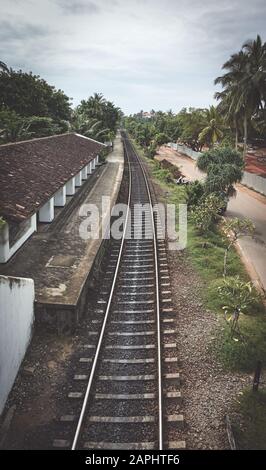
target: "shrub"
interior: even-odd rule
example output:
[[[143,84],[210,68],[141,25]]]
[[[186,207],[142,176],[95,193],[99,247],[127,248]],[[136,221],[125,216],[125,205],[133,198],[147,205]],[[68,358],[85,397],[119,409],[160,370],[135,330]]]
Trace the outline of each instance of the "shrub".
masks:
[[[207,176],[205,182],[205,189],[207,193],[224,191],[229,196],[231,196],[233,184],[241,180],[242,178],[244,166],[244,161],[241,155],[237,151],[232,149],[229,147],[216,147],[204,153],[198,158],[197,163],[198,168],[202,171],[207,172]]]
[[[186,186],[186,201],[189,209],[193,206],[197,206],[200,202],[204,194],[204,184],[197,180]]]
[[[210,194],[204,198],[198,206],[194,206],[191,211],[191,219],[192,221],[200,232],[203,232],[209,229],[214,222],[219,218],[218,214],[224,204],[222,198],[215,194]]]

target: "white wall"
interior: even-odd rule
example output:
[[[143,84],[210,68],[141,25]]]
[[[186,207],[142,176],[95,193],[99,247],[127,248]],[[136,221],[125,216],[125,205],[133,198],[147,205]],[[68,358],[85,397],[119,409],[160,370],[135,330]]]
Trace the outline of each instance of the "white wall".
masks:
[[[242,179],[241,184],[245,185],[265,195],[266,195],[266,178],[260,176],[252,173],[246,172],[244,172],[244,175]]]
[[[20,237],[20,239],[15,242],[13,246],[9,247],[9,228],[7,222],[1,232],[0,237],[0,263],[6,263],[11,257],[36,230],[37,228],[36,217],[35,213],[30,219],[30,225],[26,232]]]
[[[15,379],[31,338],[34,318],[34,283],[32,279],[9,277],[0,275],[0,415],[2,412],[7,398]]]
[[[202,154],[199,152],[197,152],[193,150],[185,145],[183,145],[175,143],[168,143],[167,145],[172,148],[172,149],[184,154],[195,160],[197,160],[197,158]]]

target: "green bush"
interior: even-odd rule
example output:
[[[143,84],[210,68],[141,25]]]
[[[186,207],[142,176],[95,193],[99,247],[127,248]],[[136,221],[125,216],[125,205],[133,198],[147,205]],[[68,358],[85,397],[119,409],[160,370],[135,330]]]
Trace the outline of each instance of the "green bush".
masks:
[[[204,184],[197,180],[186,186],[186,203],[187,201],[188,208],[190,208],[199,204],[204,194]]]
[[[211,225],[218,219],[218,215],[219,211],[223,208],[224,202],[222,198],[216,194],[212,193],[201,199],[200,204],[195,206],[191,209],[191,219],[196,228],[201,232],[203,232],[210,229]]]
[[[261,360],[262,362],[266,363],[266,344],[265,340],[266,334],[266,323],[263,315],[251,316],[243,315],[241,319],[241,329],[243,340],[232,339],[231,330],[229,326],[223,321],[220,331],[216,333],[216,339],[214,349],[214,351],[219,359],[226,369],[248,371],[254,371],[257,361]]]
[[[265,450],[266,446],[266,390],[260,390],[255,393],[251,390],[245,390],[242,396],[238,398],[238,400],[234,407],[234,410],[240,417],[241,428],[239,424],[234,424],[234,431],[237,444],[239,449],[244,450]]]

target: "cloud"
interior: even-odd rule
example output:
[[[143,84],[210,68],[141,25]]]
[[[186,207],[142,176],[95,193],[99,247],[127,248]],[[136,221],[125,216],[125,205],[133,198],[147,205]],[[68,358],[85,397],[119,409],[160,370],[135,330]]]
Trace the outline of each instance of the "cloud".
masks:
[[[37,39],[41,37],[48,37],[49,33],[46,28],[42,27],[37,27],[31,24],[25,23],[16,25],[12,22],[9,22],[5,20],[0,23],[0,41],[7,43],[10,41],[12,42],[18,40],[22,41],[26,41],[29,39]]]
[[[0,22],[1,43],[0,47],[1,59],[14,68],[29,69],[39,74],[74,98],[74,103],[96,91],[102,92],[126,112],[134,112],[140,109],[179,109],[183,106],[207,106],[213,102],[214,87],[213,80],[220,72],[221,66],[230,54],[240,49],[243,42],[259,33],[264,37],[266,13],[266,4],[260,0],[221,0],[219,2],[192,0],[114,0],[19,0],[15,1],[1,0],[2,18],[9,18]]]
[[[98,13],[101,11],[100,7],[96,3],[92,1],[72,0],[56,0],[56,3],[61,7],[63,12],[66,13],[75,15],[75,14],[79,15],[80,14],[93,14]]]

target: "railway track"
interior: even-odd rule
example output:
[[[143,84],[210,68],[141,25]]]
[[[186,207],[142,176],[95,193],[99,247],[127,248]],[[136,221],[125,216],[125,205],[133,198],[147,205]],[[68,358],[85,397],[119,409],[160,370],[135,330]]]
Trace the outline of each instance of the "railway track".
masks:
[[[122,241],[113,240],[107,267],[88,333],[88,343],[82,345],[82,352],[74,379],[73,389],[69,393],[70,411],[74,402],[76,412],[62,416],[60,420],[63,426],[54,442],[55,448],[88,449],[148,449],[184,448],[185,444],[182,438],[183,416],[179,411],[181,396],[179,388],[179,380],[176,339],[176,329],[165,243],[158,235],[161,229],[157,217],[153,212],[153,201],[145,170],[126,134],[122,133],[125,155],[128,165],[129,182],[127,208]],[[136,205],[147,204],[145,216],[136,209]]]

